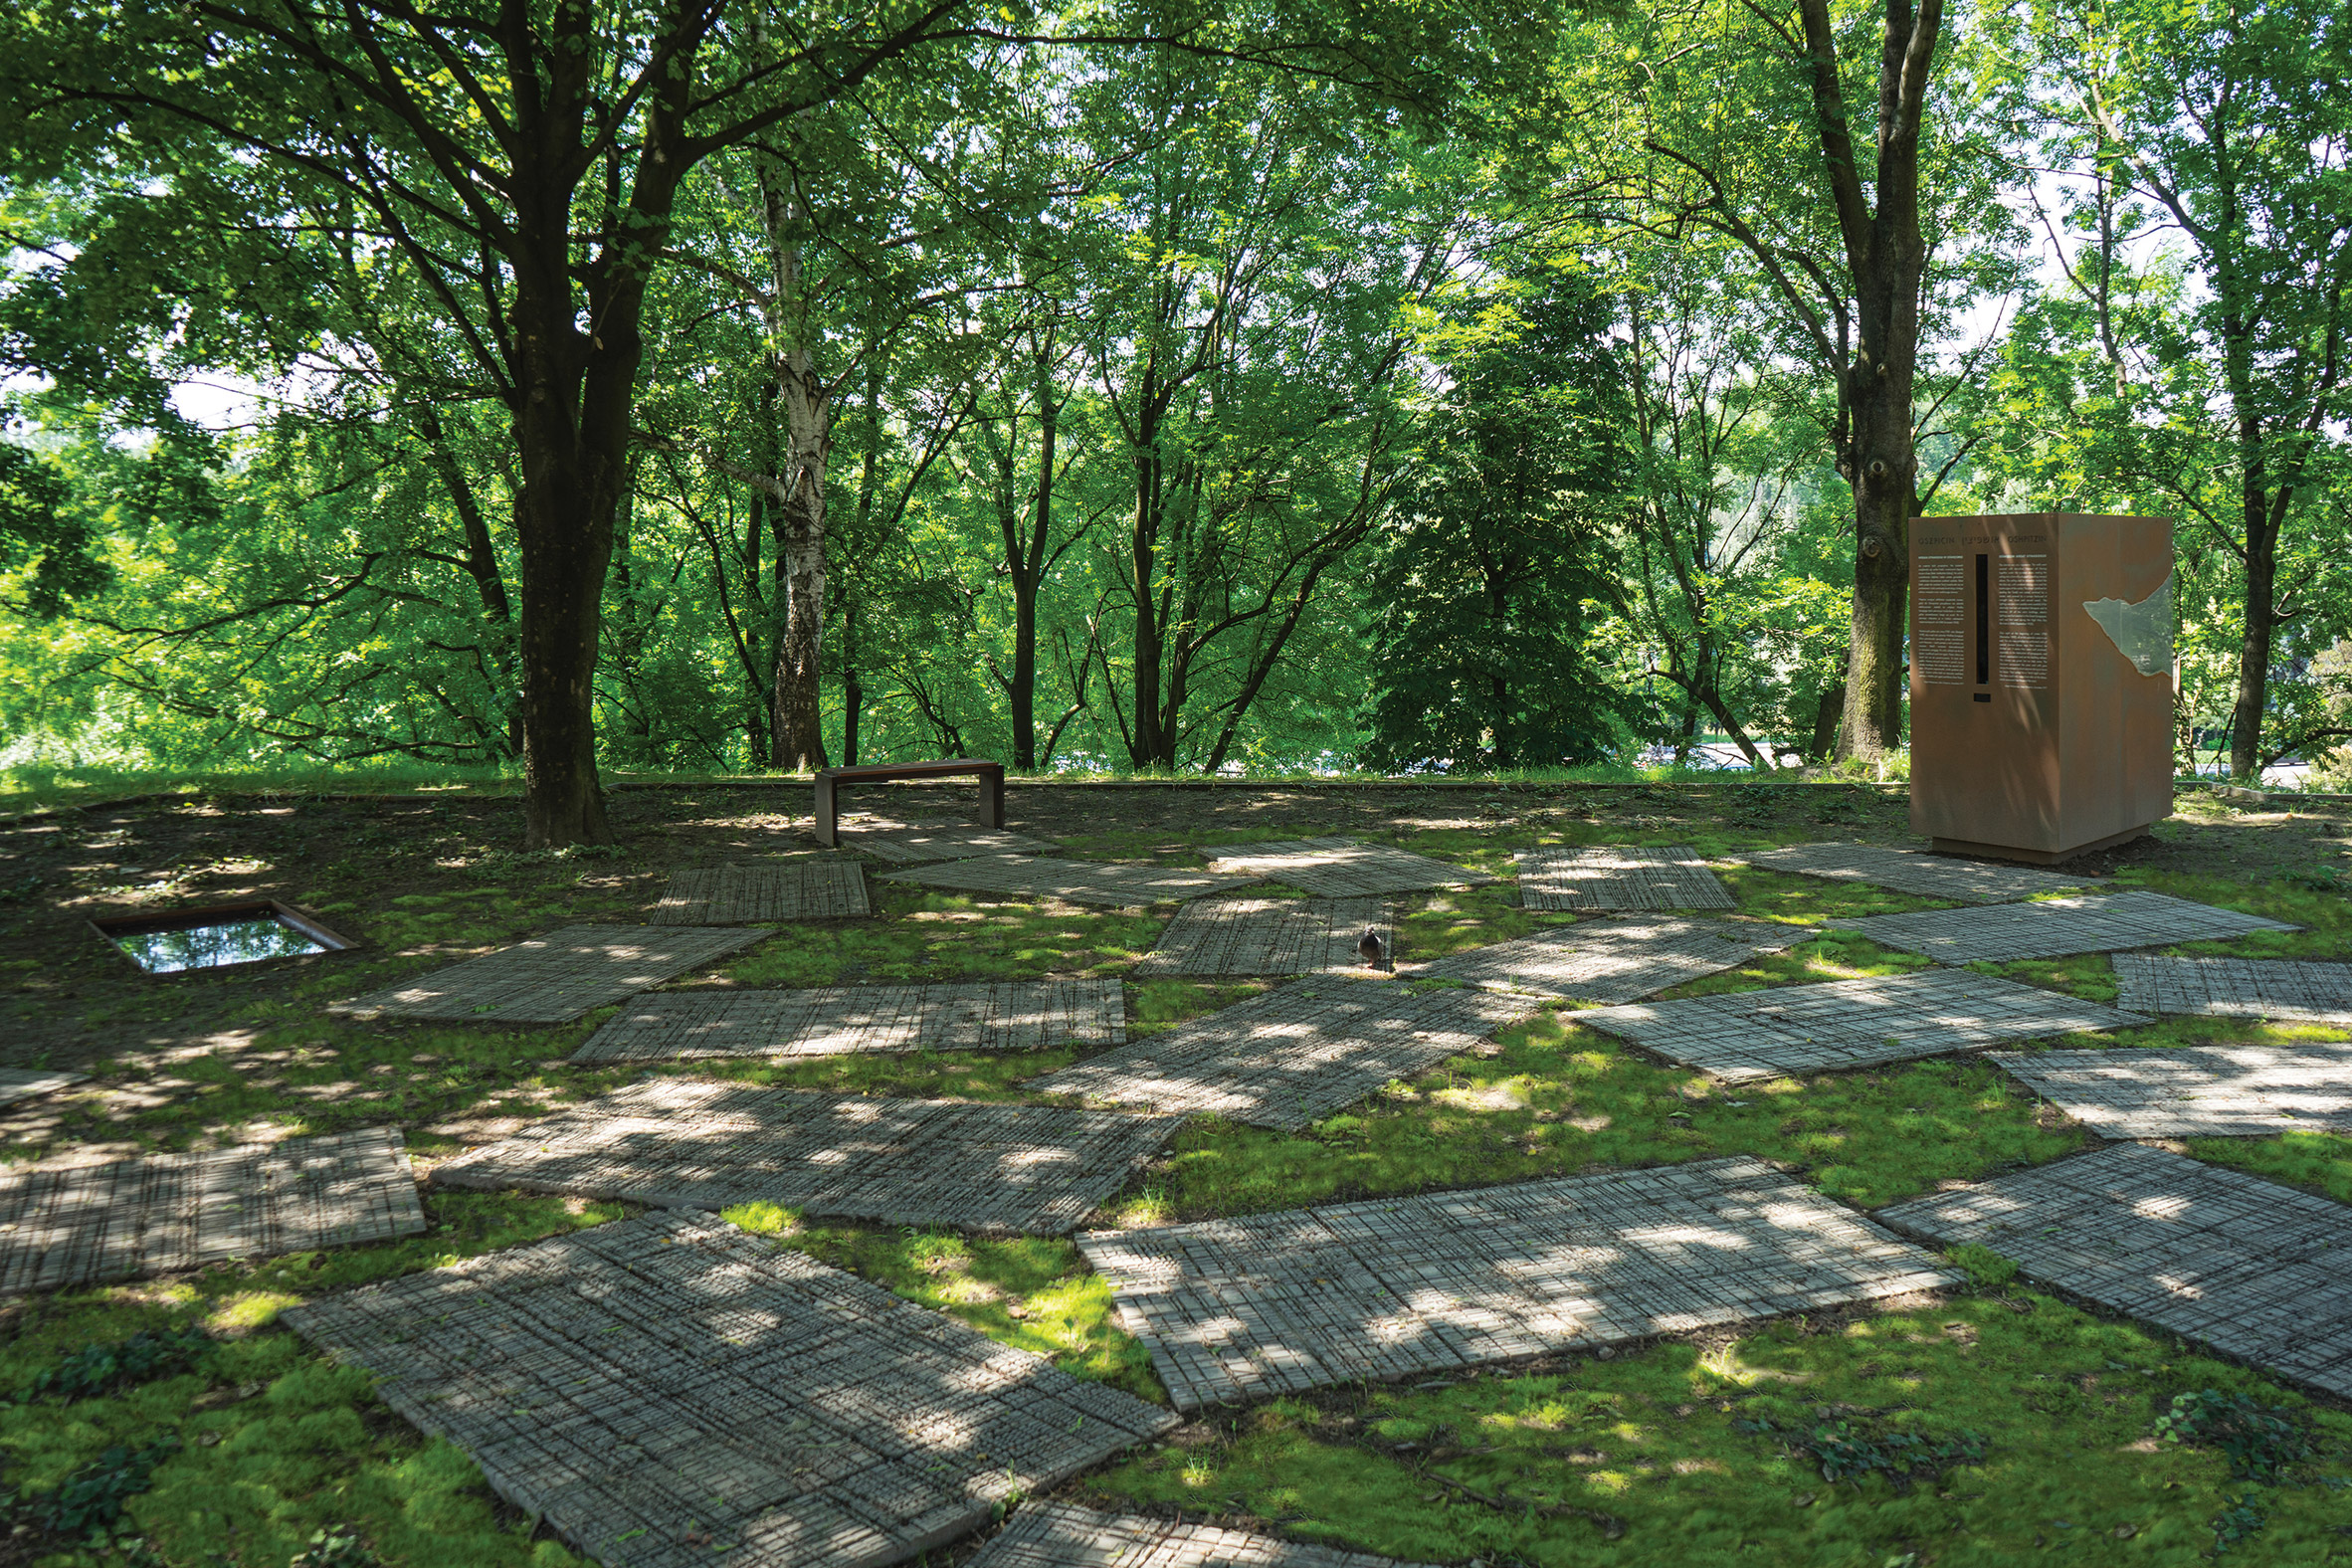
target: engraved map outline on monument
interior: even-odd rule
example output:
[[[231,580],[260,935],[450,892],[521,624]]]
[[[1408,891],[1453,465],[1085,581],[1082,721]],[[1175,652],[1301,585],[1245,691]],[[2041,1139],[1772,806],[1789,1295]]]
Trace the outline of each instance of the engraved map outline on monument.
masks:
[[[2173,657],[2173,627],[2171,597],[2175,574],[2169,570],[2162,584],[2145,599],[2135,604],[2112,598],[2084,601],[2082,606],[2120,652],[2142,676],[2170,675]]]

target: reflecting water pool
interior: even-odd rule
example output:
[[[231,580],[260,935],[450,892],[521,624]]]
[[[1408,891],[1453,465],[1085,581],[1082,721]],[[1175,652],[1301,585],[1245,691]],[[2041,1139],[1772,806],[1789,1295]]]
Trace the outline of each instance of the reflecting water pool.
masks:
[[[350,944],[306,920],[269,903],[184,911],[180,915],[132,917],[95,922],[99,930],[149,973],[164,973],[229,966],[339,949]]]

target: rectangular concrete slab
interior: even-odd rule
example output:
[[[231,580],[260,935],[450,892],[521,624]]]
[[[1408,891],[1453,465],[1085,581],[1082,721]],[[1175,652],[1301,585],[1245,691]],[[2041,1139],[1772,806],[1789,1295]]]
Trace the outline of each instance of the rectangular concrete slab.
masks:
[[[1588,1010],[1574,1014],[1574,1021],[1610,1032],[1670,1060],[1733,1081],[1836,1071],[1973,1050],[2015,1040],[2151,1023],[2151,1019],[1969,970],[1938,970],[1906,975],[1864,978]]]
[[[1394,954],[1394,932],[1387,904],[1378,898],[1254,898],[1220,897],[1186,902],[1165,928],[1155,948],[1133,967],[1135,976],[1295,975],[1369,971],[1358,949],[1367,927],[1378,932],[1384,954]]]
[[[1065,1503],[1025,1501],[1008,1525],[974,1555],[969,1568],[1402,1568],[1392,1559],[1178,1520],[1130,1514],[1111,1514]]]
[[[2352,1045],[2298,1044],[1993,1054],[1988,1058],[2075,1119],[2110,1139],[2266,1135],[2286,1130],[2315,1129],[2352,1133]]]
[[[658,924],[716,925],[854,917],[873,913],[863,866],[851,861],[794,860],[781,862],[682,869],[674,873],[665,895],[649,917]]]
[[[1146,1344],[1160,1377],[1181,1410],[1358,1380],[1393,1379],[1880,1297],[1956,1281],[1934,1259],[1758,1160],[1743,1156],[1634,1172],[1532,1181],[1471,1191],[1376,1200],[1156,1229],[1081,1234],[1078,1245],[1114,1292],[1122,1325]]]
[[[658,1212],[325,1297],[286,1312],[284,1321],[337,1359],[380,1375],[377,1391],[403,1418],[469,1453],[496,1493],[607,1568],[880,1568],[979,1529],[1014,1496],[1036,1493],[1175,1424],[1171,1413],[1087,1381],[771,1241],[707,1218]]]
[[[1122,907],[1186,900],[1249,885],[1263,878],[1220,876],[1194,869],[1131,864],[1082,862],[1041,856],[985,855],[930,866],[882,872],[884,879],[950,889],[1033,898],[1052,896],[1082,904]]]
[[[418,1234],[427,1229],[404,1144],[397,1129],[375,1128],[196,1153],[165,1154],[73,1168],[0,1173],[0,1294],[53,1288],[191,1269],[215,1260],[269,1257]]]
[[[1296,981],[1143,1041],[1027,1081],[1033,1092],[1077,1094],[1093,1101],[1204,1115],[1290,1130],[1363,1098],[1393,1078],[1411,1078],[1453,1056],[1486,1052],[1493,1032],[1535,1010],[1536,1001],[1473,989],[1443,989],[1419,994],[1395,981],[1329,979]]]
[[[1887,946],[1922,953],[1946,964],[2020,959],[2233,938],[2256,930],[2294,930],[2300,927],[2137,888],[2102,896],[2076,896],[2021,903],[1830,919],[1827,925],[1861,932]]]
[[[2242,1017],[2293,1022],[2352,1024],[2352,964],[2298,961],[2119,954],[2112,961],[2119,989],[2118,1006],[2150,1013]]]
[[[892,830],[870,829],[840,833],[841,846],[894,866],[918,865],[990,855],[1051,855],[1059,846],[1053,842],[1006,830],[964,825],[930,827],[910,827]]]
[[[41,1070],[0,1069],[0,1106],[50,1093],[86,1078],[82,1074]]]
[[[1736,900],[1689,847],[1587,846],[1538,848],[1516,854],[1522,907],[1533,909],[1587,911],[1622,910],[1732,909]]]
[[[570,926],[327,1008],[331,1014],[439,1019],[492,1024],[569,1022],[592,1010],[658,986],[766,938],[771,932],[736,927]]]
[[[1395,848],[1335,837],[1255,844],[1208,852],[1212,872],[1250,875],[1251,880],[1274,880],[1320,897],[1349,898],[1493,882],[1493,877]]]
[[[2094,886],[2092,881],[2042,870],[1911,851],[1888,846],[1852,843],[1813,843],[1768,850],[1730,853],[1726,858],[1777,871],[1874,884],[1921,896],[1971,903],[2012,901],[2047,893],[2062,893]]]
[[[656,1078],[545,1117],[511,1137],[434,1167],[436,1184],[494,1191],[517,1189],[654,1205],[716,1210],[759,1200],[824,1218],[951,1228],[989,1234],[1066,1235],[1172,1136],[1179,1118],[1007,1104],[873,1098],[678,1078]]]
[[[1744,921],[1627,916],[1582,922],[1472,949],[1412,968],[1415,978],[1446,978],[1483,987],[1606,1003],[1629,1002],[1674,985],[1739,966],[1764,953],[1781,951],[1819,933],[1808,928]]]
[[[1923,1197],[1877,1212],[1886,1225],[1945,1247],[1976,1244],[2013,1261],[2030,1276],[2308,1387],[2352,1398],[2352,1207],[2144,1145],[2123,1143],[1966,1188]]]
[[[786,990],[661,992],[632,998],[571,1057],[574,1063],[725,1058],[797,1059],[850,1054],[897,1054],[927,1051],[1019,1052],[1063,1045],[1108,1047],[1125,1042],[1123,984],[1112,979],[1059,979],[965,984],[833,987]]]

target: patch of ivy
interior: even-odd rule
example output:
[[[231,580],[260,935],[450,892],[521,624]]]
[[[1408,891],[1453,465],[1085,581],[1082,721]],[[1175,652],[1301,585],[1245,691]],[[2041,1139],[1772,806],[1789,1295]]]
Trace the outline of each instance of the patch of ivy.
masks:
[[[155,1468],[182,1447],[176,1438],[168,1438],[137,1449],[122,1445],[109,1446],[95,1460],[70,1473],[56,1489],[15,1499],[15,1511],[43,1530],[64,1537],[85,1537],[104,1530],[120,1517],[129,1499],[149,1488]]]
[[[115,1392],[159,1376],[187,1369],[212,1346],[213,1340],[199,1328],[160,1332],[142,1330],[123,1339],[88,1345],[39,1372],[18,1398],[27,1402],[43,1399],[72,1401]]]
[[[2155,1433],[2167,1442],[2217,1450],[2229,1461],[2233,1478],[2279,1485],[2291,1468],[2317,1452],[2312,1434],[2284,1407],[2265,1404],[2248,1394],[2226,1394],[2211,1388],[2180,1394],[2173,1399],[2169,1412],[2155,1418]]]
[[[1832,1484],[1872,1474],[1884,1475],[1901,1494],[1918,1478],[1935,1479],[1953,1466],[1982,1464],[1988,1442],[1983,1435],[1966,1429],[1939,1438],[1903,1429],[1875,1428],[1845,1417],[1815,1422],[1809,1430],[1792,1430],[1768,1419],[1743,1419],[1733,1423],[1738,1429],[1769,1437],[1819,1463],[1823,1478]]]

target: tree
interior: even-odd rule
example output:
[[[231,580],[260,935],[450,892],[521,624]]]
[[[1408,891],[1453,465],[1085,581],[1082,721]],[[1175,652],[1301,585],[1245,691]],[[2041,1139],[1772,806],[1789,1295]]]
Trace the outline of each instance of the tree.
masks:
[[[1607,536],[1620,517],[1628,456],[1617,435],[1624,422],[1623,379],[1606,299],[1582,279],[1567,277],[1528,283],[1516,335],[1472,353],[1458,366],[1452,397],[1429,423],[1419,464],[1401,496],[1371,574],[1371,598],[1380,608],[1372,626],[1366,762],[1385,769],[1541,767],[1590,761],[1606,753],[1621,702],[1601,679],[1588,650],[1586,603],[1609,598]]]

